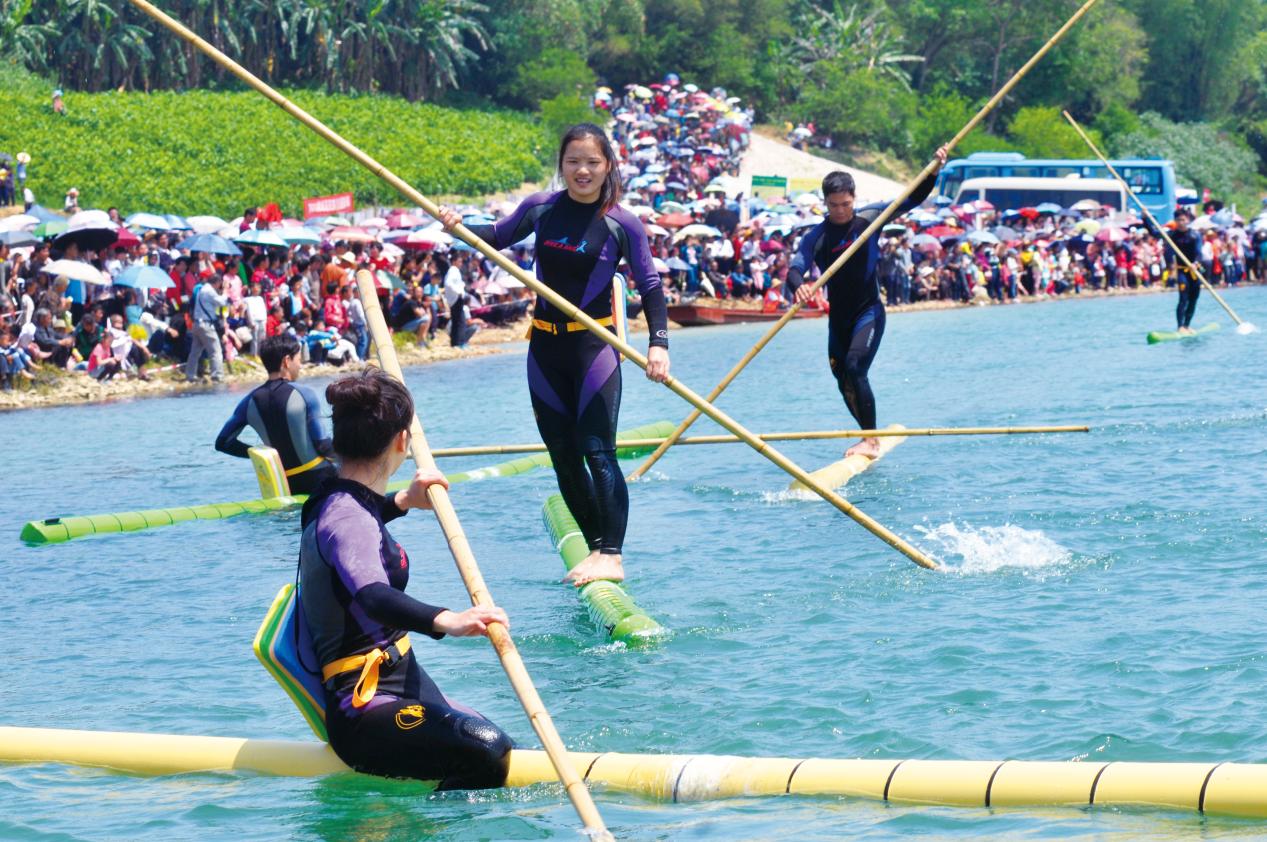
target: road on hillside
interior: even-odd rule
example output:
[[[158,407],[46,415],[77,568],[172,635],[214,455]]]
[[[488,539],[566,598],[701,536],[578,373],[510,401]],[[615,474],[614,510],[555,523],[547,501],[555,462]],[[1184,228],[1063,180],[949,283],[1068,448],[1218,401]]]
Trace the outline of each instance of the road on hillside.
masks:
[[[746,186],[751,175],[776,175],[791,178],[807,178],[820,180],[831,171],[843,170],[852,174],[855,180],[859,204],[878,201],[889,201],[899,195],[904,186],[898,182],[795,149],[786,143],[752,132],[750,145],[741,162],[740,177]]]

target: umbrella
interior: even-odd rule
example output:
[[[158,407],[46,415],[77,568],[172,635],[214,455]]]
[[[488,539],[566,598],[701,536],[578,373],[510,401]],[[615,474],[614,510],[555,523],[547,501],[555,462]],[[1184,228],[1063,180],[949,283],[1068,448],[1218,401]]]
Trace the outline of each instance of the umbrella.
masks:
[[[815,226],[823,222],[824,218],[821,216],[812,216],[798,221],[794,226],[794,230],[798,230]],[[891,226],[900,229],[901,234],[910,233],[904,226]]]
[[[115,224],[106,211],[91,209],[77,212],[67,219],[68,230],[72,231],[79,230],[115,228]]]
[[[94,284],[105,285],[110,284],[110,280],[93,266],[83,261],[63,259],[50,262],[41,267],[40,271],[55,277],[64,276],[71,280]]]
[[[41,221],[39,218],[28,214],[17,214],[0,220],[0,231],[11,231],[37,226]]]
[[[44,239],[52,238],[66,230],[67,224],[65,219],[58,219],[39,223],[32,232],[35,236]]]
[[[796,205],[804,207],[818,204],[820,200],[816,194],[812,192],[807,192],[799,194],[793,201]]]
[[[203,215],[201,216],[191,216],[186,218],[186,223],[196,234],[211,233],[218,231],[226,227],[229,224],[224,220],[216,216]]]
[[[1108,243],[1115,243],[1123,241],[1127,239],[1128,235],[1126,231],[1120,228],[1113,226],[1104,226],[1094,235],[1097,241]]]
[[[785,246],[782,242],[775,240],[766,240],[760,243],[760,252],[767,253],[780,252],[785,250]]]
[[[276,232],[269,230],[249,230],[232,239],[238,244],[264,247],[288,248],[288,242]]]
[[[882,233],[890,235],[901,235],[909,232],[906,226],[899,224],[886,224],[882,229]]]
[[[27,210],[25,214],[36,217],[39,222],[66,222],[66,217],[37,204]]]
[[[126,228],[120,227],[115,230],[116,237],[110,247],[117,248],[129,248],[140,243],[140,238]],[[74,232],[67,232],[63,237],[68,237],[72,236]]]
[[[127,230],[118,228],[112,225],[108,227],[89,227],[73,228],[68,224],[67,229],[55,237],[52,244],[54,248],[64,249],[72,243],[77,244],[81,250],[99,251],[111,245],[121,238],[120,232]],[[140,241],[128,232],[129,237],[138,242]]]
[[[163,216],[169,225],[169,230],[178,231],[193,230],[186,220],[178,215],[171,214],[167,214]]]
[[[1062,210],[1061,206],[1050,202],[1046,202],[1038,205],[1035,209],[1038,214],[1059,214]]]
[[[1086,198],[1072,205],[1072,209],[1080,212],[1099,211],[1102,206],[1096,199]]]
[[[32,233],[18,230],[10,230],[8,231],[0,231],[0,245],[4,245],[12,247],[21,247],[34,245],[38,243],[38,240]]]
[[[1000,241],[998,237],[987,231],[978,231],[969,232],[968,237],[970,242],[977,245],[984,244],[999,245]]]
[[[649,174],[660,174],[667,171],[668,167],[663,164],[654,163],[646,167],[645,172]]]
[[[656,224],[649,224],[645,226],[646,233],[650,236],[668,236],[669,234],[668,230]]]
[[[719,237],[723,235],[719,230],[710,226],[697,223],[693,223],[686,226],[678,230],[673,237],[673,241],[676,242],[687,237],[693,236],[700,237]]]
[[[927,234],[919,234],[914,237],[911,242],[912,246],[921,251],[930,252],[939,250],[941,246],[940,242],[937,238]]]
[[[1032,220],[1036,219],[1040,213],[1037,208],[1029,207],[1019,209],[1016,213],[1017,213],[1025,219]]]
[[[385,229],[394,226],[390,226],[387,219],[382,217],[376,217],[365,220],[361,223],[361,227],[368,228],[380,228]]]
[[[704,188],[703,192],[706,194],[714,193],[715,194],[726,194],[726,188],[719,184],[715,183],[711,183]]]
[[[376,284],[380,289],[389,290],[397,290],[403,288],[404,284],[403,280],[397,275],[380,269],[375,272],[375,278]]]
[[[930,236],[937,238],[942,238],[952,236],[958,236],[962,233],[957,229],[943,225],[928,228],[925,233]]]
[[[1176,202],[1180,205],[1191,205],[1199,203],[1199,198],[1195,195],[1187,195],[1176,198]]]
[[[140,212],[130,215],[125,221],[127,226],[162,231],[170,230],[171,226],[166,217],[156,214]]]
[[[1001,241],[1005,242],[1019,240],[1020,236],[1015,230],[1007,226],[998,226],[991,229],[991,233]]]
[[[1080,233],[1094,235],[1100,230],[1101,225],[1097,220],[1085,219],[1078,222],[1074,225],[1074,230]]]
[[[432,249],[439,245],[453,245],[454,239],[449,233],[437,228],[429,228],[421,230],[409,232],[405,235],[393,238],[392,242],[399,247],[420,250]]]
[[[291,245],[302,244],[315,245],[319,243],[321,239],[319,234],[306,227],[283,227],[272,232],[286,243]]]
[[[656,223],[667,228],[679,228],[691,224],[693,221],[692,217],[686,213],[678,212],[665,214],[656,219]]]
[[[173,287],[174,283],[168,275],[156,266],[146,265],[133,265],[127,267],[112,280],[115,285],[131,287],[141,289],[167,289]]]
[[[326,233],[327,238],[333,241],[337,241],[341,240],[349,242],[356,242],[367,243],[377,241],[374,235],[362,228],[354,226],[342,225],[333,228]]]
[[[205,233],[199,233],[176,244],[175,248],[195,252],[210,253],[231,256],[241,256],[241,251],[234,244],[226,239],[215,234]]]
[[[933,203],[938,206],[949,206],[953,204],[953,200],[951,198],[944,195],[939,195],[933,199]]]
[[[395,229],[409,229],[422,226],[427,224],[428,220],[417,215],[398,210],[389,214],[386,219],[387,227]]]
[[[688,263],[676,257],[671,257],[663,264],[671,271],[685,271],[689,269]]]
[[[993,211],[997,208],[991,202],[985,199],[979,199],[975,201],[967,204],[978,213],[983,212]]]
[[[688,213],[689,209],[687,206],[681,203],[673,201],[664,201],[660,207],[660,212],[665,214],[674,213]]]
[[[665,186],[668,190],[685,191],[688,189],[687,185],[679,181],[668,181]]]

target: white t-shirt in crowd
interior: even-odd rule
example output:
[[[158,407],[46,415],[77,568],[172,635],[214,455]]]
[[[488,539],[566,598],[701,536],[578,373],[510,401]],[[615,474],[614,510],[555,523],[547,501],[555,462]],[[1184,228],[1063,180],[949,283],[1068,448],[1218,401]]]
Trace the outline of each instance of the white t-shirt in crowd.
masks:
[[[251,295],[244,298],[247,314],[250,321],[254,323],[265,323],[268,317],[267,304],[262,296]]]
[[[446,303],[450,308],[465,294],[465,284],[462,278],[461,271],[455,266],[450,266],[444,278],[444,295]]]

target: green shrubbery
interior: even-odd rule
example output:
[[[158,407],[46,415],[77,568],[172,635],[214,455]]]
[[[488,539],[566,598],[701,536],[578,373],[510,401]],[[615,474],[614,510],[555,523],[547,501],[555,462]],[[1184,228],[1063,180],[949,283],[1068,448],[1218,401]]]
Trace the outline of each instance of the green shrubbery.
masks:
[[[183,214],[212,213],[231,218],[247,206],[276,201],[286,214],[299,214],[304,197],[352,191],[359,205],[399,203],[396,192],[255,92],[66,93],[67,116],[52,113],[49,85],[20,73],[3,72],[0,83],[0,151],[31,154],[28,184],[42,204],[59,207],[66,189],[77,186],[82,207],[119,207],[125,214],[146,209]],[[542,176],[543,137],[539,126],[529,117],[512,112],[447,108],[386,97],[325,95],[308,91],[289,91],[286,96],[428,195],[449,194],[476,195],[511,188]]]

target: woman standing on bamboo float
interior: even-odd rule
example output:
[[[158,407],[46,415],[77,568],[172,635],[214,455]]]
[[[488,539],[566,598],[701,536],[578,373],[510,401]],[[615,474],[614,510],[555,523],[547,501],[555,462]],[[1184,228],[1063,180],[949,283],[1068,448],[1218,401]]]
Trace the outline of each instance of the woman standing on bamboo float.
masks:
[[[477,606],[458,612],[422,603],[403,593],[409,578],[409,558],[384,525],[414,508],[430,509],[427,487],[448,484],[439,472],[418,470],[408,489],[385,496],[386,482],[407,456],[414,405],[404,384],[374,368],[330,383],[325,392],[332,409],[333,448],[338,460],[338,476],[323,483],[303,506],[298,598],[325,684],[326,724],[331,748],[351,768],[368,774],[435,781],[441,790],[502,787],[509,767],[510,739],[500,728],[472,711],[451,703],[417,662],[407,632],[413,631],[433,637],[486,635],[489,622],[508,623],[505,612],[496,606]]]
[[[604,131],[594,124],[579,124],[565,133],[559,148],[558,169],[567,189],[531,195],[510,215],[493,225],[471,226],[470,230],[498,250],[511,247],[535,232],[538,279],[606,327],[613,325],[611,283],[623,257],[640,292],[650,333],[646,377],[664,383],[670,369],[665,298],[652,259],[646,234],[639,220],[618,205],[622,190],[616,156]],[[564,579],[578,586],[599,579],[623,581],[622,550],[628,515],[628,489],[616,458],[615,439],[621,392],[619,357],[613,349],[539,297],[535,309],[527,363],[529,389],[539,431],[550,454],[564,501],[580,526],[592,552]],[[461,221],[458,213],[443,208],[440,219],[450,229]]]

